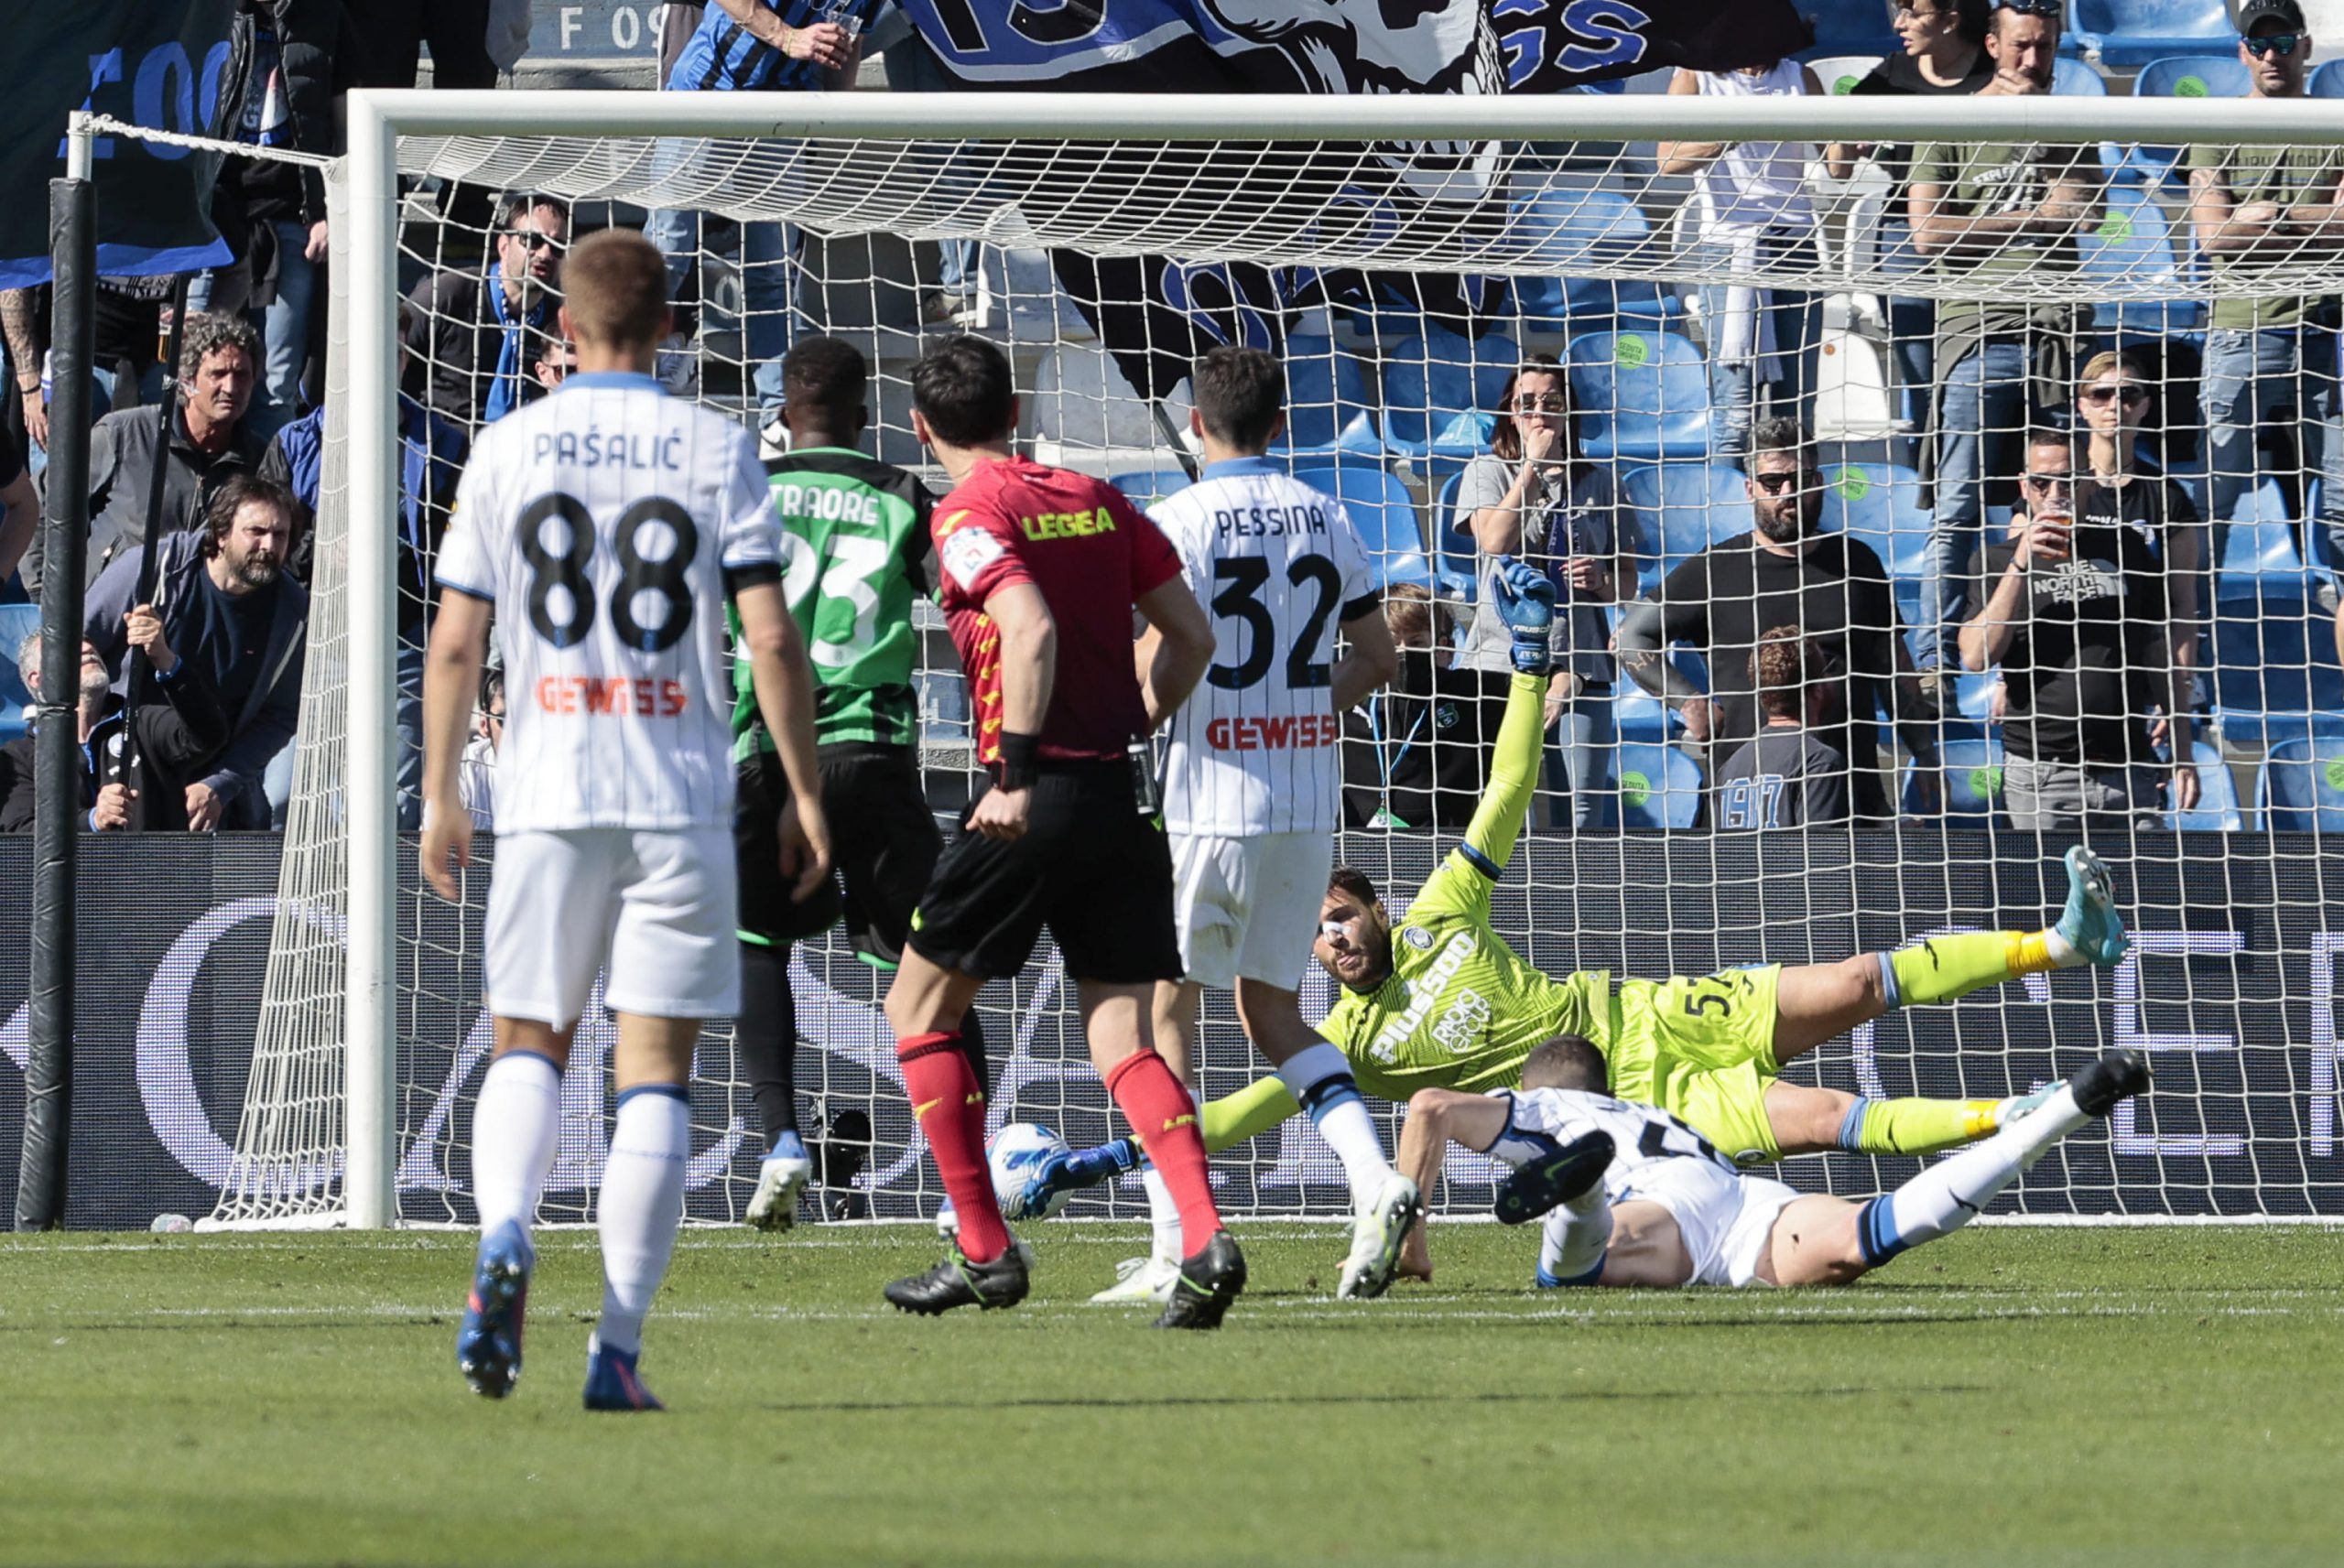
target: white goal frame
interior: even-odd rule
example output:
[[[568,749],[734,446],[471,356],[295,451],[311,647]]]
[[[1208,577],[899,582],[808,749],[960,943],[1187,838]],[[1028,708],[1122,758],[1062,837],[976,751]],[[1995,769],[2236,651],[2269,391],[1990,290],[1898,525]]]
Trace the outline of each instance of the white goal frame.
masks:
[[[397,143],[400,136],[656,135],[748,138],[852,137],[872,140],[1036,138],[1177,142],[1638,141],[1659,139],[1924,142],[1929,139],[2249,144],[2344,141],[2344,103],[2053,97],[1730,99],[1574,93],[1530,96],[1102,95],[1034,93],[713,93],[353,90],[347,97],[348,221],[331,234],[332,265],[348,279],[346,423],[351,530],[346,796],[350,852],[344,960],[345,1138],[342,1222],[356,1228],[397,1225],[395,693],[396,461]]]

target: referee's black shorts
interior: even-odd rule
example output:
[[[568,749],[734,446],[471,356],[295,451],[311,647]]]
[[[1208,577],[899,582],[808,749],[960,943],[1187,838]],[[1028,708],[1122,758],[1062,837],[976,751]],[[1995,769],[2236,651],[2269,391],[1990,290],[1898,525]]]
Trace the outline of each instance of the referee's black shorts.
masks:
[[[983,979],[1014,977],[1024,968],[1046,924],[1057,940],[1069,977],[1115,985],[1179,979],[1182,973],[1174,921],[1172,871],[1167,839],[1154,817],[1138,815],[1128,762],[1046,762],[1032,793],[1027,830],[1015,840],[993,840],[964,827],[939,860],[913,926],[911,947],[940,967]]]
[[[734,832],[739,875],[739,932],[744,940],[781,946],[824,933],[843,916],[855,948],[884,965],[898,962],[914,914],[942,850],[942,838],[925,795],[915,747],[843,741],[822,748],[819,759],[825,814],[830,827],[836,875],[803,903],[793,903],[779,870],[779,816],[791,794],[778,757],[763,752],[738,764]]]

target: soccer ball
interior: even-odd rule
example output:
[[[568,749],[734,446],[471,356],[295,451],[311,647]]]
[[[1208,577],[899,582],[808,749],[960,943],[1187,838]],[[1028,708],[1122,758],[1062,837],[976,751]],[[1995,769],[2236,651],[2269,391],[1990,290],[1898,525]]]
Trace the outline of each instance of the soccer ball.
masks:
[[[1005,1124],[988,1142],[988,1158],[993,1182],[999,1201],[1005,1206],[1048,1158],[1069,1152],[1069,1145],[1052,1129],[1035,1123]],[[1052,1217],[1061,1211],[1073,1195],[1063,1192],[1053,1195],[1044,1209],[1041,1218]]]

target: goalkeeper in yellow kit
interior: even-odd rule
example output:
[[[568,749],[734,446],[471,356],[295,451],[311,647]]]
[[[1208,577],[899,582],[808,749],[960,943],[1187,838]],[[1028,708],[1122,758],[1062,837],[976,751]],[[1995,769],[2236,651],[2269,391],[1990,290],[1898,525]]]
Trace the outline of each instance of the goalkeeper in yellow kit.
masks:
[[[1552,587],[1534,569],[1514,562],[1498,575],[1500,607],[1515,633],[1514,676],[1485,795],[1461,842],[1394,923],[1367,876],[1344,867],[1331,873],[1314,955],[1342,989],[1318,1031],[1351,1062],[1359,1088],[1400,1104],[1426,1087],[1477,1091],[1517,1087],[1524,1059],[1551,1037],[1576,1033],[1604,1054],[1612,1096],[1667,1109],[1742,1165],[1830,1150],[1915,1155],[1990,1136],[2037,1097],[1997,1100],[1869,1099],[1841,1091],[1782,1083],[1783,1065],[1896,1006],[1941,1002],[2029,973],[2083,964],[2115,965],[2129,946],[2100,860],[2080,847],[2067,854],[2070,894],[2058,924],[2046,931],[1962,934],[1828,964],[1757,967],[1651,982],[1586,970],[1555,980],[1521,959],[1490,925],[1491,891],[1511,858],[1533,795],[1542,743],[1546,637],[1541,611],[1551,615]],[[1205,1146],[1215,1152],[1278,1125],[1302,1108],[1275,1076],[1200,1108]],[[1052,1160],[1010,1201],[1014,1211],[1038,1213],[1055,1194],[1093,1184],[1137,1163],[1139,1152],[1129,1140]],[[1412,1238],[1403,1272],[1427,1273],[1421,1227]],[[1422,1171],[1406,1171],[1428,1195],[1438,1173],[1438,1141]]]

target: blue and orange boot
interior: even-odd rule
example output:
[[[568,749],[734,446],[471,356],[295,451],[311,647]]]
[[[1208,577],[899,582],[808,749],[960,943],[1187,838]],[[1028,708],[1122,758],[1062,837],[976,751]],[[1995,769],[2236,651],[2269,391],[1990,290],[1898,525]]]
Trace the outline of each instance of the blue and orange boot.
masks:
[[[458,1365],[476,1395],[500,1400],[511,1392],[521,1372],[524,1316],[534,1251],[526,1234],[517,1221],[508,1220],[494,1232],[482,1238],[473,1280],[456,1343]]]

